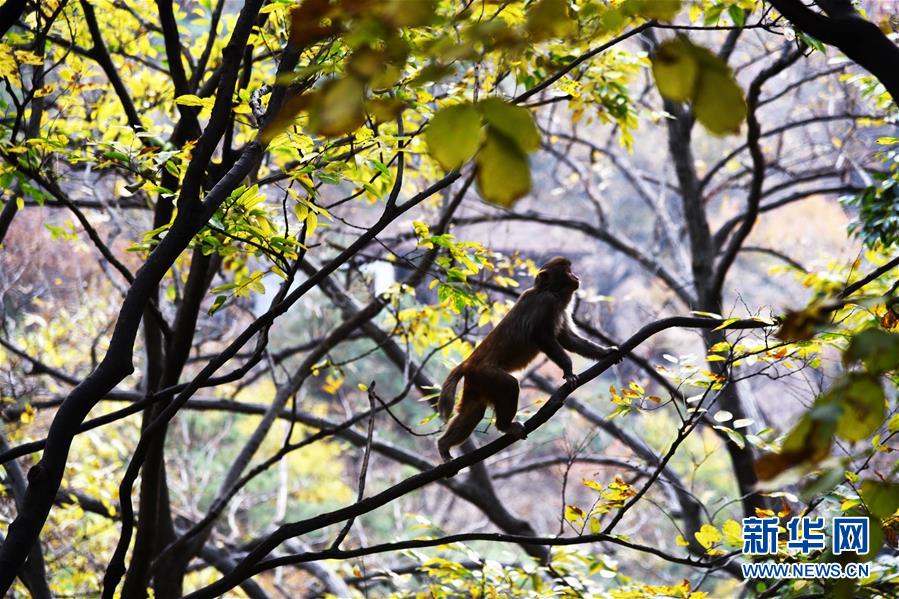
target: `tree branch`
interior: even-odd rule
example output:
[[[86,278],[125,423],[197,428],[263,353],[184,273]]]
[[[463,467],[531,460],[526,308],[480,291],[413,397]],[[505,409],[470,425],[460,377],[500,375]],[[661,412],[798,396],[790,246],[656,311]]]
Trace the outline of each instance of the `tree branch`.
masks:
[[[473,541],[484,541],[551,546],[568,546],[599,542],[604,542],[656,556],[666,561],[696,568],[718,568],[734,556],[729,554],[717,557],[709,561],[702,561],[672,555],[652,546],[638,544],[615,535],[601,534],[591,534],[574,537],[542,537],[522,535],[511,535],[495,533],[464,533],[429,539],[419,539],[380,544],[372,546],[346,550],[333,549],[272,558],[256,564],[250,571],[250,576],[281,566],[327,559],[345,559],[406,549],[430,547]],[[187,598],[200,597],[201,590],[186,596]]]
[[[756,112],[762,87],[768,80],[780,73],[798,60],[802,55],[801,51],[786,44],[780,57],[771,65],[760,72],[751,82],[747,96],[747,142],[752,160],[752,177],[749,187],[747,201],[747,209],[739,227],[723,250],[715,268],[711,284],[711,293],[717,297],[721,294],[725,279],[743,243],[752,231],[758,217],[763,185],[767,171],[767,164],[760,144],[761,128],[757,118]]]
[[[826,44],[837,47],[848,57],[875,76],[885,87],[895,102],[899,103],[899,71],[896,67],[899,62],[899,48],[873,23],[864,19],[854,10],[849,2],[840,2],[842,10],[828,16],[814,11],[799,0],[768,0],[786,18],[800,30]]]

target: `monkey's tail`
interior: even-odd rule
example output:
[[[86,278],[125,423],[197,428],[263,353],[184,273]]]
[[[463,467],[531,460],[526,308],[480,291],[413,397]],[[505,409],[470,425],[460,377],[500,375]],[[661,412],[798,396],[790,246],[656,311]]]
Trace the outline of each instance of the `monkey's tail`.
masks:
[[[438,402],[438,411],[446,421],[451,417],[455,403],[455,399],[456,389],[460,380],[464,375],[461,365],[453,369],[447,377],[442,387]]]

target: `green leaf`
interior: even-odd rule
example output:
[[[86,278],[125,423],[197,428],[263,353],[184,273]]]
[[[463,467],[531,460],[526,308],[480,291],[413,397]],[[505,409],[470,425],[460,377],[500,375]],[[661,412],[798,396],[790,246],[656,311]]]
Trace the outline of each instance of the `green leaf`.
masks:
[[[826,53],[826,49],[823,43],[815,38],[814,38],[802,32],[798,31],[796,33],[797,39],[803,42],[816,50],[821,53]]]
[[[116,151],[108,151],[103,154],[107,159],[116,160],[126,162],[130,161],[130,157],[122,152]]]
[[[255,184],[246,188],[234,199],[234,203],[239,205],[250,206],[252,201],[258,196],[258,184]]]
[[[801,493],[802,499],[807,502],[818,496],[825,495],[831,491],[845,479],[845,470],[840,466],[829,469],[802,488]]]
[[[614,7],[610,7],[603,11],[601,18],[602,29],[606,32],[618,32],[628,18],[619,8]]]
[[[859,361],[863,362],[867,371],[878,374],[899,368],[899,334],[892,333],[878,329],[867,329],[854,336],[844,354],[843,359],[846,365]]]
[[[899,484],[895,483],[873,480],[865,480],[862,484],[860,490],[860,495],[871,513],[880,518],[886,518],[893,515],[899,507]]]
[[[677,37],[661,44],[652,57],[652,70],[659,92],[666,98],[673,101],[681,102],[690,99],[693,95],[698,73],[698,64],[690,43],[684,38]]]
[[[755,463],[756,473],[761,480],[770,480],[786,470],[803,463],[817,463],[829,455],[835,429],[841,411],[839,407],[831,403],[818,401],[799,421],[786,437],[783,442],[780,452],[764,454]]]
[[[511,104],[493,96],[478,103],[477,107],[486,122],[499,132],[514,141],[522,151],[527,152],[533,151],[539,148],[541,138],[531,113],[528,109]]]
[[[733,23],[738,27],[743,27],[745,24],[745,20],[746,14],[743,9],[742,9],[736,5],[729,5],[728,8],[728,13]]]
[[[516,143],[492,127],[488,127],[485,143],[476,157],[478,187],[481,195],[486,201],[506,207],[512,206],[515,202],[531,190],[531,176],[526,155]]]
[[[457,169],[475,154],[480,143],[481,133],[481,121],[478,113],[471,104],[466,103],[443,108],[433,117],[426,131],[425,136],[431,156],[447,171]]]
[[[826,394],[824,401],[834,403],[841,408],[842,412],[837,422],[836,433],[840,437],[849,441],[859,441],[873,434],[883,422],[886,410],[884,390],[877,377],[866,373],[849,373]]]
[[[895,432],[899,431],[899,414],[894,414],[887,423],[887,429],[891,432]]]
[[[210,315],[214,314],[215,312],[219,310],[227,299],[227,296],[219,295],[215,299],[211,307],[209,308],[208,313]]]

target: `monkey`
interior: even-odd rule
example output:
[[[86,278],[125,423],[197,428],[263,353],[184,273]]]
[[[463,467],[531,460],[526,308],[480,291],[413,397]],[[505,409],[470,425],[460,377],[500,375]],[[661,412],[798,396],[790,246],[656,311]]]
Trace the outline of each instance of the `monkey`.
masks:
[[[464,442],[472,433],[484,415],[488,404],[493,406],[497,429],[522,439],[526,437],[524,425],[514,420],[517,410],[519,391],[518,380],[510,373],[524,368],[542,352],[561,368],[565,382],[572,387],[577,384],[577,377],[572,370],[572,362],[565,349],[597,360],[619,352],[618,347],[605,347],[580,337],[573,329],[568,308],[574,292],[579,286],[579,278],[571,271],[571,261],[558,255],[545,263],[536,276],[534,285],[523,293],[508,313],[461,364],[451,371],[442,386],[438,401],[438,411],[448,423],[436,446],[444,463],[452,459],[451,448]],[[458,383],[464,378],[463,392],[457,413],[452,415]]]

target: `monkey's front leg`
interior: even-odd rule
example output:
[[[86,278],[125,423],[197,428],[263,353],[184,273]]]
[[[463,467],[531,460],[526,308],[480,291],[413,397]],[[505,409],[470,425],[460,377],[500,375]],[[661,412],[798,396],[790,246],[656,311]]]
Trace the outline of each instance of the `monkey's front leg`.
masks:
[[[527,438],[527,433],[523,423],[517,421],[513,421],[503,432],[511,435],[515,437],[520,440],[523,440]]]
[[[543,333],[535,340],[539,349],[544,353],[555,363],[562,369],[564,378],[568,386],[573,389],[578,383],[578,379],[577,375],[573,373],[571,359],[563,348],[556,336],[551,333]]]
[[[580,336],[566,325],[562,329],[559,333],[557,338],[560,345],[565,349],[595,360],[605,359],[614,355],[616,358],[616,363],[621,361],[622,357],[620,350],[617,346],[604,346],[593,342]]]

